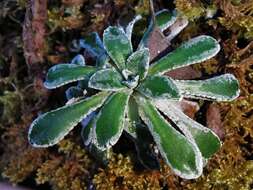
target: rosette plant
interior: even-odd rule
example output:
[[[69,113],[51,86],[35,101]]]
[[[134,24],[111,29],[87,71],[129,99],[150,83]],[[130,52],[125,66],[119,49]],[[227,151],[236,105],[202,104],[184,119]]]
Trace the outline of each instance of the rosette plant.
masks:
[[[96,66],[86,66],[84,58],[80,55],[74,58],[70,64],[58,64],[49,69],[44,86],[50,89],[59,87],[65,84],[77,81],[82,81],[78,85],[67,90],[67,94],[70,98],[83,94],[80,85],[86,86],[87,91],[94,89],[89,96],[80,97],[57,109],[41,115],[31,123],[29,131],[29,142],[35,147],[48,147],[56,144],[62,139],[81,121],[86,122],[82,135],[86,145],[91,144],[103,151],[113,146],[119,139],[124,130],[134,138],[138,138],[138,129],[147,128],[152,136],[162,157],[177,175],[183,178],[190,179],[200,177],[205,160],[211,157],[221,146],[221,142],[216,134],[187,116],[177,107],[177,103],[184,97],[189,98],[222,101],[231,101],[239,95],[239,87],[238,82],[232,74],[226,74],[205,80],[175,80],[162,74],[172,70],[204,61],[216,55],[220,49],[219,43],[213,37],[202,35],[194,38],[184,43],[176,49],[158,60],[151,63],[149,50],[146,44],[154,27],[160,28],[162,32],[176,21],[176,15],[164,10],[156,13],[156,22],[151,22],[138,47],[134,51],[131,41],[132,32],[134,25],[141,17],[137,16],[126,28],[114,26],[110,26],[103,32],[103,43],[96,33],[92,33],[87,39],[79,41],[81,46],[88,49],[96,58]]]

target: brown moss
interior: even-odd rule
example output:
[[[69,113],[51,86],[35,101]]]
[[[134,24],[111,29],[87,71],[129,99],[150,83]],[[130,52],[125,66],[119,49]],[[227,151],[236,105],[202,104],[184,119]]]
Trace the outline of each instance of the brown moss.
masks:
[[[94,176],[93,181],[93,182],[98,190],[107,189],[112,189],[110,190],[117,189],[121,190],[123,189],[127,190],[128,189],[138,190],[145,189],[149,189],[156,190],[160,189],[159,181],[157,180],[156,175],[155,177],[156,172],[151,172],[146,174],[144,173],[139,173],[141,174],[136,173],[133,169],[133,163],[131,162],[130,157],[124,157],[124,156],[120,154],[118,155],[114,155],[110,161],[107,168],[105,169],[100,169],[98,173]]]
[[[253,93],[253,70],[252,66],[253,60],[253,56],[249,56],[241,61],[239,61],[234,64],[229,65],[227,68],[227,70],[234,73],[239,80],[240,82],[241,94],[245,96]]]
[[[37,149],[33,148],[28,144],[27,137],[27,131],[29,124],[32,120],[31,116],[23,117],[21,122],[8,128],[8,130],[2,134],[1,143],[1,147],[5,149],[0,159],[0,167],[2,171],[3,169],[2,175],[7,178],[13,183],[17,183],[21,182],[31,175],[32,172],[39,168],[48,154],[48,151],[45,149]]]
[[[200,190],[198,189],[205,190],[214,189],[221,190],[225,189],[234,190],[247,190],[251,189],[253,182],[253,162],[251,161],[246,161],[241,164],[234,167],[230,165],[222,170],[220,169],[216,169],[212,171],[209,175],[198,179],[196,183],[187,185],[187,188],[191,190]]]
[[[192,67],[195,68],[197,70],[202,71],[202,73],[210,75],[214,74],[218,72],[220,67],[219,63],[215,58],[211,58],[213,59],[210,59],[204,62],[199,64],[196,64]]]
[[[91,32],[95,31],[101,33],[109,23],[110,21],[110,16],[112,16],[113,10],[114,7],[113,7],[111,3],[107,3],[105,4],[95,4],[92,10],[90,10],[91,24],[92,22],[92,24],[89,29],[90,29],[89,32]]]
[[[83,1],[76,1],[74,2],[64,1],[59,9],[59,7],[53,7],[49,10],[48,11],[48,26],[50,27],[51,31],[52,32],[58,28],[62,28],[64,30],[71,29],[75,29],[80,28],[87,22],[86,15],[83,13],[82,13],[81,9],[83,5]]]
[[[83,190],[87,188],[92,171],[94,167],[94,161],[92,164],[92,161],[84,149],[70,140],[62,140],[58,145],[58,151],[59,155],[51,156],[47,161],[43,163],[37,171],[36,183],[41,184],[47,183],[51,184],[54,190]]]
[[[207,166],[203,175],[198,179],[196,181],[186,182],[185,185],[188,189],[201,189],[205,190],[212,189],[229,189],[233,190],[238,189],[243,189],[247,190],[250,189],[253,183],[252,173],[253,169],[253,165],[252,161],[249,161],[248,158],[252,153],[252,146],[251,146],[253,139],[252,120],[253,118],[251,114],[247,115],[244,113],[249,113],[252,109],[253,100],[253,96],[249,96],[245,97],[242,97],[232,103],[224,103],[218,104],[223,113],[223,125],[225,132],[225,138],[222,146],[220,150],[213,157],[209,162]]]
[[[252,39],[253,37],[253,2],[250,0],[246,0],[236,5],[234,5],[229,1],[222,0],[217,2],[218,5],[224,13],[223,17],[219,17],[219,22],[223,25],[228,29],[233,31],[239,33],[239,35],[242,35],[247,38]]]

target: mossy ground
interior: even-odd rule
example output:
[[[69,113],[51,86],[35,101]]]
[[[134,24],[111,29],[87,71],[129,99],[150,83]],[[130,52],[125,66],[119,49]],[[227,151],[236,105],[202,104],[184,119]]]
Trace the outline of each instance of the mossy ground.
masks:
[[[125,147],[124,142],[128,140],[123,136],[120,143],[115,147],[107,167],[100,164],[86,151],[80,138],[80,127],[76,127],[74,131],[58,145],[47,149],[34,149],[27,143],[27,131],[32,120],[40,112],[44,112],[64,104],[64,87],[58,90],[48,91],[43,87],[42,82],[46,71],[51,65],[61,62],[68,62],[78,51],[72,41],[90,32],[96,31],[101,34],[108,25],[117,23],[118,19],[127,20],[137,13],[148,17],[149,11],[147,0],[129,1],[118,0],[104,1],[94,0],[90,1],[84,0],[53,0],[45,4],[30,0],[0,1],[0,103],[0,129],[1,133],[0,146],[1,150],[0,167],[3,179],[13,183],[31,186],[36,189],[71,190],[96,189],[155,189],[240,190],[248,190],[253,189],[253,90],[253,4],[251,0],[226,0],[204,1],[195,0],[155,1],[155,9],[158,10],[163,8],[176,9],[191,20],[189,26],[173,41],[172,46],[176,46],[182,41],[201,34],[208,34],[219,40],[222,48],[220,52],[215,58],[194,66],[194,70],[201,71],[202,77],[206,78],[228,72],[234,73],[241,83],[241,96],[233,102],[227,103],[214,103],[220,114],[221,125],[218,126],[223,138],[223,145],[220,151],[214,155],[207,165],[202,176],[196,180],[183,180],[173,174],[167,166],[161,162],[161,169],[152,171],[141,169],[137,166],[136,153],[131,145]],[[205,125],[206,108],[213,104],[209,102],[199,102],[201,107],[196,116]],[[91,58],[87,55],[87,60],[92,64]],[[25,18],[25,13],[31,16]]]

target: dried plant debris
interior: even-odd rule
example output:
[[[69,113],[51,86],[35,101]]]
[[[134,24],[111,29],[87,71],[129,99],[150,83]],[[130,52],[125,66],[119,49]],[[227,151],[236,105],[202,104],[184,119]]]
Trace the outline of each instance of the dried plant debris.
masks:
[[[25,20],[23,26],[23,34],[24,50],[24,54],[27,63],[30,68],[31,72],[39,72],[37,68],[37,64],[43,62],[44,60],[45,48],[45,35],[46,31],[45,27],[45,23],[47,19],[47,1],[43,1],[41,0],[37,1],[33,0],[29,0],[26,6],[26,13]]]
[[[222,17],[218,18],[220,23],[226,27],[228,29],[238,33],[238,35],[242,35],[246,38],[252,39],[253,37],[253,3],[251,0],[247,0],[239,3],[240,4],[234,5],[231,1],[227,1],[223,0],[221,1],[217,1],[218,4],[222,11],[224,11],[224,15]]]

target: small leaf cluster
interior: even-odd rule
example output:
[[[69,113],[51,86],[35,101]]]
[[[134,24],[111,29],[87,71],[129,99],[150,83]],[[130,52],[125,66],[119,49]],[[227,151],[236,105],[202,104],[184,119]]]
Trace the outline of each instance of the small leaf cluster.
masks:
[[[162,157],[177,175],[183,178],[190,179],[199,177],[202,172],[205,160],[211,157],[219,148],[221,143],[217,135],[209,129],[189,118],[178,108],[177,103],[184,97],[189,98],[222,101],[229,101],[235,99],[239,94],[239,87],[238,82],[232,74],[226,74],[205,80],[175,80],[163,74],[169,71],[204,61],[216,55],[220,49],[218,42],[212,37],[204,35],[196,37],[184,43],[176,49],[156,61],[150,61],[150,54],[147,44],[154,29],[159,27],[162,32],[177,21],[177,15],[166,10],[162,10],[155,14],[156,21],[151,21],[137,48],[133,48],[131,39],[134,24],[142,18],[138,16],[126,27],[110,26],[103,32],[103,43],[97,33],[93,33],[86,38],[80,41],[80,45],[96,58],[96,67],[86,65],[83,56],[79,55],[69,63],[56,65],[49,69],[45,83],[46,88],[52,89],[72,82],[79,81],[78,86],[70,87],[67,91],[67,95],[70,100],[65,106],[41,115],[32,123],[29,132],[29,142],[35,147],[46,147],[54,145],[61,140],[81,121],[83,125],[82,136],[86,145],[91,145],[102,151],[106,150],[115,145],[124,131],[133,138],[140,149],[139,154],[145,156],[145,148],[146,130],[148,130],[155,142]],[[74,98],[82,95],[86,95],[82,98]],[[142,159],[144,165],[146,160]],[[177,125],[177,129],[172,126]]]

